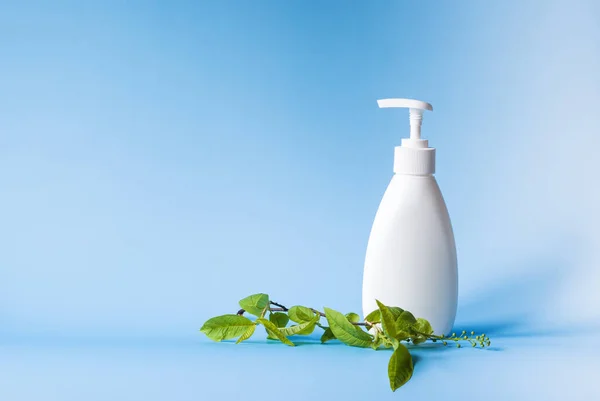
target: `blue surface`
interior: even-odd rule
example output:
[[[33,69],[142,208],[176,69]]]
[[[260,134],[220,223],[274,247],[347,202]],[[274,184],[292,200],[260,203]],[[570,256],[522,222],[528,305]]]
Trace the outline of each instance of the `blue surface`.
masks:
[[[592,1],[423,2],[380,1],[366,6],[338,0],[310,6],[303,1],[219,2],[177,1],[25,1],[0,1],[0,400],[161,399],[239,399],[309,398],[316,393],[331,398],[400,397],[414,394],[449,399],[467,395],[505,398],[567,399],[600,398],[592,380],[598,372],[597,353],[590,337],[600,319],[600,225],[597,153],[600,142],[597,106],[600,102],[600,3]],[[196,331],[208,317],[237,310],[237,299],[262,290],[286,305],[328,306],[346,312],[360,310],[363,259],[372,220],[392,172],[393,149],[408,132],[406,113],[377,110],[375,99],[399,96],[431,101],[435,111],[426,115],[422,133],[437,150],[437,178],[451,214],[458,248],[460,293],[457,329],[487,331],[497,350],[421,350],[412,382],[394,395],[388,392],[385,370],[388,354],[335,346],[304,345],[292,350],[260,340],[239,347],[207,343]]]
[[[124,341],[66,341],[57,344],[41,343],[22,345],[2,346],[0,369],[2,384],[0,395],[10,401],[50,400],[54,401],[123,399],[138,400],[258,399],[268,401],[283,398],[302,401],[316,397],[357,400],[374,398],[390,400],[418,397],[425,399],[526,399],[563,400],[567,393],[572,400],[595,400],[599,393],[597,374],[600,369],[599,352],[592,352],[594,337],[579,336],[568,339],[551,337],[495,338],[493,346],[487,350],[446,348],[437,344],[412,351],[416,362],[414,375],[410,382],[393,394],[389,389],[386,374],[390,352],[365,350],[332,343],[327,345],[299,341],[296,348],[259,340],[237,346],[232,343],[210,343],[194,338]]]

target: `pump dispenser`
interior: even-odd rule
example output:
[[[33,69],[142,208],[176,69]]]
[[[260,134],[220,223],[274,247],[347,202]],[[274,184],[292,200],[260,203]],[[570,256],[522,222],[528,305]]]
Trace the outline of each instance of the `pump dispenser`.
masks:
[[[379,108],[409,108],[410,136],[401,140],[401,146],[395,147],[394,160],[394,174],[377,211],[369,239],[365,260],[363,284],[363,312],[365,316],[377,308],[376,299],[387,305],[396,306],[412,312],[415,316],[427,319],[431,324],[436,334],[449,334],[455,319],[458,293],[458,278],[455,242],[449,215],[439,187],[433,175],[435,171],[435,149],[429,147],[428,140],[420,138],[424,110],[433,111],[431,104],[413,99],[378,99]]]
[[[409,108],[410,130],[410,138],[402,138],[402,146],[396,147],[395,151],[394,168],[394,173],[407,174],[417,174],[421,175],[432,174],[435,172],[435,148],[428,148],[428,140],[421,138],[421,128],[423,117],[423,112],[426,110],[433,111],[431,104],[417,100],[407,99],[385,99],[377,101],[380,108]]]

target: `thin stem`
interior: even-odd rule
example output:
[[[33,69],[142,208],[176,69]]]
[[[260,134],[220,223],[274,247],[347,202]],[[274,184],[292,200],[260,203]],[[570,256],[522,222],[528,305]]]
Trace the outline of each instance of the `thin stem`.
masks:
[[[483,337],[480,339],[467,335],[465,331],[462,332],[460,336],[453,335],[448,337],[449,336],[440,336],[432,334],[428,334],[414,330],[418,334],[426,337],[431,340],[432,339],[444,341],[453,341],[458,344],[461,341],[468,341],[471,345],[475,344],[475,345],[479,344],[480,347],[483,348],[488,345],[489,339],[488,337],[482,334]]]
[[[270,304],[273,305],[280,307],[283,310],[281,311],[287,312],[288,310],[288,308],[276,302],[272,301],[270,301]]]
[[[311,311],[315,313],[320,315],[322,317],[326,317],[325,313],[323,313],[319,311],[312,308],[309,308]]]

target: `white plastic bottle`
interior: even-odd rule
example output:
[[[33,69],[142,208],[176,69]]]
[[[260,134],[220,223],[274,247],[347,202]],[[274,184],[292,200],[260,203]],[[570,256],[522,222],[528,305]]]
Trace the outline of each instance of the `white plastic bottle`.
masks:
[[[436,334],[449,334],[452,328],[456,313],[458,290],[458,277],[455,241],[449,215],[439,187],[433,175],[435,171],[435,149],[428,147],[428,141],[420,138],[421,124],[424,110],[432,110],[432,106],[425,102],[408,99],[386,99],[377,101],[380,108],[398,107],[410,109],[410,139],[402,139],[402,146],[395,147],[394,175],[384,195],[374,220],[366,252],[363,283],[363,312],[365,316],[377,308],[376,299],[387,305],[400,307],[411,312],[417,317],[425,318],[430,322]]]

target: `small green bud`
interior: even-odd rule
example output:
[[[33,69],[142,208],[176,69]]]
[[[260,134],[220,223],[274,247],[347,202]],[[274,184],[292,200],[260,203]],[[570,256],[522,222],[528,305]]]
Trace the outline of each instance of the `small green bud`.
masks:
[[[471,331],[471,335],[474,335],[476,333],[473,331]]]
[[[469,337],[465,335],[463,338],[465,340],[469,339],[467,338]]]
[[[442,341],[443,345],[446,346],[447,344],[447,342],[446,341]]]
[[[467,333],[466,332],[464,329],[461,334],[463,335]]]
[[[437,339],[433,338],[432,341],[432,342],[436,343],[434,342],[437,342]]]
[[[472,344],[472,347],[475,347],[476,345],[476,344],[474,341]]]
[[[457,348],[461,348],[461,344],[459,343],[457,343]]]
[[[456,333],[452,333],[452,337],[456,337]]]

